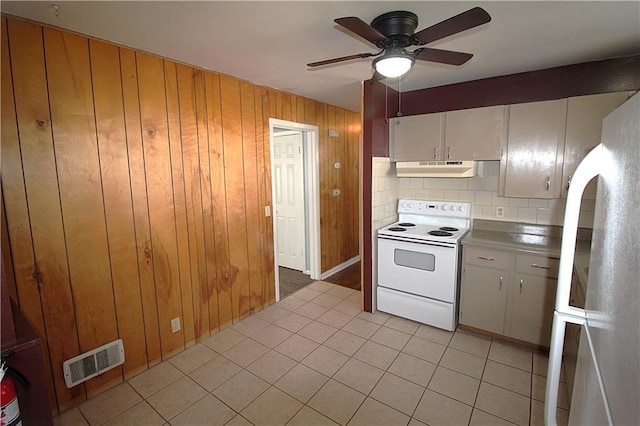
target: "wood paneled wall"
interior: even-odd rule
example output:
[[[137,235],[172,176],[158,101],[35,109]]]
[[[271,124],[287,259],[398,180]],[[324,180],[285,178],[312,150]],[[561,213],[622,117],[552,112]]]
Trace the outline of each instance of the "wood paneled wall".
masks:
[[[326,271],[358,255],[358,148],[361,123],[360,114],[70,33],[11,18],[2,17],[2,246],[10,293],[43,339],[52,410],[66,410],[100,391],[138,373],[274,301],[273,235],[272,218],[264,218],[264,206],[272,204],[268,122],[269,117],[318,125],[320,140],[321,271]],[[124,341],[126,364],[72,389],[65,388],[62,361],[119,338]],[[172,334],[170,320],[180,317],[183,329]],[[327,138],[328,128],[338,129],[340,138]],[[341,197],[331,197],[332,188],[341,188]]]

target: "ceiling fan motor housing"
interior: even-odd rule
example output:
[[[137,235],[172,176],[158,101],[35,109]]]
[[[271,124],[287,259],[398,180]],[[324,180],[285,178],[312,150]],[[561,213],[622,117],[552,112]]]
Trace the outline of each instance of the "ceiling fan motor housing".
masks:
[[[394,11],[383,14],[377,17],[371,22],[371,26],[389,39],[407,44],[413,35],[418,25],[418,18],[416,14],[406,11]]]

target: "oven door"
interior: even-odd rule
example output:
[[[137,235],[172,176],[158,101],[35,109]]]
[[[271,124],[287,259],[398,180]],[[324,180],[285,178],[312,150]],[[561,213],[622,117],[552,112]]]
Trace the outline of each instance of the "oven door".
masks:
[[[389,288],[450,303],[455,303],[457,285],[458,265],[457,247],[418,242],[410,242],[378,237],[378,286]]]

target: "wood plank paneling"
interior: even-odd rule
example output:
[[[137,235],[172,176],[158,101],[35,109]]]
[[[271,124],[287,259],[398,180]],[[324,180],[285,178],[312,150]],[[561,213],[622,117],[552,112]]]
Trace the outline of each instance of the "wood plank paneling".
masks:
[[[340,168],[336,169],[335,166],[332,170],[336,179],[336,186],[340,191],[340,195],[335,199],[336,205],[336,211],[341,212],[337,215],[336,226],[336,235],[339,230],[344,230],[347,236],[350,232],[349,225],[349,216],[341,214],[347,210],[347,202],[349,191],[347,178],[349,173],[348,167],[348,162],[340,163],[341,159],[348,159],[347,142],[347,135],[345,123],[345,111],[340,110],[336,112],[336,120],[335,125],[338,132],[338,138],[333,138],[335,148],[334,157],[335,164],[340,164]],[[342,258],[348,258],[349,252],[348,248],[349,238],[343,238],[340,244],[339,250],[337,251],[335,262],[339,262]]]
[[[208,329],[215,330],[219,328],[218,299],[216,284],[216,254],[215,250],[213,210],[210,155],[207,103],[204,73],[200,70],[194,70],[195,103],[200,169],[199,177],[202,190],[202,215],[204,231],[206,263],[207,280],[203,289],[203,300],[209,310],[209,320]]]
[[[261,261],[262,255],[260,243],[261,237],[259,223],[262,215],[258,203],[259,199],[258,194],[259,187],[258,182],[257,156],[256,115],[253,86],[243,81],[240,86],[242,117],[243,154],[244,174],[244,199],[246,207],[246,223],[248,263],[249,269],[249,292],[242,295],[246,300],[241,300],[241,312],[243,306],[250,312],[257,308],[262,306],[264,302],[262,284],[262,268]]]
[[[330,269],[330,257],[331,237],[330,215],[331,209],[330,205],[331,191],[331,184],[328,173],[328,165],[331,160],[328,151],[326,117],[327,105],[318,105],[316,109],[316,117],[315,121],[319,127],[318,144],[319,168],[319,187],[320,209],[320,226],[322,231],[320,236],[321,242],[321,270],[326,270]]]
[[[32,274],[37,284],[30,291],[39,291],[39,296],[31,292],[27,300],[22,297],[21,308],[27,317],[37,325],[40,305],[44,316],[45,334],[41,336],[48,346],[50,364],[58,407],[62,410],[74,406],[86,399],[84,384],[71,389],[66,388],[61,366],[62,362],[78,354],[79,350],[76,319],[71,290],[60,202],[49,105],[41,27],[9,19],[8,24],[12,75],[25,185],[33,245],[33,255]],[[12,241],[12,248],[14,267],[21,262],[29,262],[30,253],[25,253],[23,258],[14,250]],[[2,177],[4,182],[9,171],[4,169]],[[64,341],[56,341],[60,336],[65,336]],[[12,229],[14,223],[10,222],[8,228]],[[9,209],[6,217],[10,220]],[[10,205],[4,202],[8,210]],[[3,137],[3,151],[5,142]]]
[[[177,81],[179,104],[179,126],[181,134],[182,154],[182,160],[184,164],[184,183],[185,193],[189,195],[186,199],[186,207],[189,231],[189,251],[191,255],[191,269],[194,277],[193,286],[193,318],[196,336],[205,336],[208,332],[210,319],[208,302],[208,277],[203,214],[203,193],[200,162],[200,155],[196,117],[195,93],[193,68],[182,65],[177,65]],[[169,66],[169,61],[164,62]]]
[[[348,143],[349,147],[348,161],[351,174],[348,181],[350,192],[347,196],[348,202],[347,211],[350,212],[351,225],[350,241],[351,239],[350,252],[351,257],[356,256],[360,253],[360,208],[359,199],[361,191],[360,172],[360,167],[361,159],[360,155],[361,120],[360,115],[352,112],[348,112],[349,117],[347,121],[347,125],[349,137]]]
[[[155,278],[151,246],[151,239],[147,193],[146,172],[142,142],[142,133],[138,92],[138,75],[135,52],[120,48],[120,60],[126,133],[129,163],[129,175],[131,183],[132,202],[134,215],[135,232],[137,252],[138,276],[141,288],[142,306],[144,321],[146,347],[148,366],[153,366],[161,361],[160,335],[155,287]]]
[[[264,176],[264,206],[273,206],[272,194],[271,163],[269,136],[269,118],[274,116],[275,105],[273,92],[266,88],[255,88],[260,92],[261,102],[261,110],[263,134],[263,142],[264,168],[262,169]],[[263,224],[264,238],[262,244],[264,257],[263,262],[267,288],[264,293],[269,303],[275,302],[275,286],[271,283],[275,283],[275,271],[273,221],[274,208],[271,208],[271,215],[263,218]]]
[[[46,342],[46,330],[39,289],[31,229],[18,133],[15,99],[13,94],[14,86],[10,68],[7,19],[2,16],[1,65],[2,69],[1,106],[2,167],[3,225],[3,256],[10,293],[16,302],[24,306],[25,314],[40,336],[44,336],[43,345],[44,359],[49,359],[49,351]],[[27,42],[38,40],[41,46],[41,32],[34,27],[18,26],[13,35],[18,37],[24,33]],[[44,369],[48,377],[50,405],[56,411],[55,396],[51,366],[48,362]],[[27,58],[21,55],[13,55],[21,60],[17,61],[16,65],[19,69]],[[17,89],[24,95],[26,88],[19,84]],[[33,53],[41,57],[41,50],[34,50]],[[32,72],[42,72],[44,68],[36,68]],[[40,74],[40,84],[45,81]],[[26,106],[21,98],[21,105]],[[43,104],[43,110],[47,109]]]
[[[256,201],[257,215],[256,223],[257,222],[259,237],[257,244],[261,253],[258,266],[261,273],[260,292],[263,302],[262,306],[265,307],[271,303],[271,299],[269,293],[269,283],[274,281],[270,279],[270,273],[273,273],[273,263],[269,264],[269,257],[265,254],[269,251],[273,252],[273,247],[269,247],[266,236],[266,229],[270,222],[262,210],[264,206],[271,205],[266,199],[267,189],[267,181],[270,185],[270,173],[266,173],[265,161],[270,157],[270,153],[264,149],[269,146],[268,141],[264,143],[269,133],[268,120],[264,120],[264,111],[265,101],[264,90],[259,87],[253,87],[254,95],[254,108],[256,128],[256,162],[257,184],[257,197]],[[255,302],[252,306],[256,307]],[[270,186],[268,190],[270,192]]]
[[[171,166],[168,133],[163,61],[149,55],[137,53],[139,92],[143,142],[151,234],[151,246],[153,260],[161,346],[163,358],[184,348],[183,330],[172,333],[171,320],[182,316],[180,284],[178,272],[178,262],[174,203],[172,187]]]
[[[80,347],[82,353],[118,339],[114,297],[107,238],[101,175],[97,143],[88,46],[88,39],[48,28],[44,28],[44,40],[52,127],[65,239]],[[122,380],[122,368],[118,367],[97,377],[86,385],[88,397],[110,383]],[[96,321],[100,323],[100,327],[95,326]]]
[[[208,121],[209,148],[210,160],[214,240],[216,264],[215,283],[218,300],[218,327],[226,327],[232,323],[233,315],[232,309],[231,272],[229,260],[229,238],[227,226],[227,201],[225,187],[224,143],[222,125],[222,113],[220,79],[218,75],[206,74],[205,81]]]
[[[118,47],[91,39],[90,44],[90,54],[94,94],[95,116],[106,221],[112,283],[117,319],[118,335],[125,343],[126,362],[123,367],[127,378],[146,369],[146,356],[145,333],[142,312],[142,302],[137,270],[135,234],[125,130]]]
[[[221,75],[220,80],[222,112],[222,125],[225,151],[224,152],[225,186],[227,202],[227,227],[229,234],[233,233],[233,238],[229,238],[230,282],[232,291],[232,309],[234,322],[241,319],[249,313],[250,307],[248,296],[250,294],[247,252],[246,210],[244,194],[245,190],[243,155],[242,126],[242,117],[240,93],[240,81]]]
[[[339,223],[339,217],[342,212],[338,209],[340,197],[334,197],[332,193],[333,189],[340,189],[337,177],[338,170],[333,167],[337,156],[337,138],[328,137],[328,129],[336,129],[336,108],[332,106],[327,106],[326,110],[325,149],[326,155],[325,174],[329,187],[329,193],[326,205],[328,217],[327,223],[329,228],[329,245],[331,241],[330,235],[337,235]],[[332,265],[338,265],[337,260],[340,254],[341,240],[335,242],[334,250],[329,251],[327,259],[327,269]]]
[[[9,18],[2,18],[2,188],[3,252],[7,250],[13,297],[42,337],[53,410],[63,411],[178,352],[275,301],[273,219],[265,215],[265,206],[272,206],[269,118],[316,124],[319,128],[322,272],[332,268],[354,256],[350,249],[354,231],[343,229],[356,222],[358,213],[344,197],[356,193],[357,158],[347,129],[359,125],[359,115],[308,99],[102,42]],[[126,364],[68,390],[62,376],[62,361],[119,337],[124,340]],[[343,135],[337,143],[326,139],[330,121]],[[174,334],[171,330],[171,319],[180,317],[182,329]],[[333,186],[341,188],[342,197],[330,197]],[[339,171],[332,167],[336,161],[343,165]]]
[[[170,61],[164,61],[168,132],[170,152],[174,201],[174,207],[176,226],[176,237],[178,256],[178,270],[180,281],[180,285],[182,313],[182,325],[184,332],[185,347],[193,346],[197,335],[209,335],[207,322],[204,327],[196,326],[194,311],[196,306],[193,294],[193,287],[189,254],[189,243],[185,183],[185,178],[183,169],[182,152],[180,110],[176,64]]]

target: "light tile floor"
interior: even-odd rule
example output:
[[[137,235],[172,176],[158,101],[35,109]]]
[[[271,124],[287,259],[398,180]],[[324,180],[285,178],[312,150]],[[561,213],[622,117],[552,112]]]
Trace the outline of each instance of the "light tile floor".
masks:
[[[542,425],[547,357],[531,349],[463,331],[448,332],[380,312],[373,314],[360,311],[360,292],[320,281],[315,282],[264,310],[229,327],[156,366],[56,417],[54,425],[285,425],[500,425]],[[568,418],[566,384],[562,382],[558,414],[559,424],[566,424]]]

